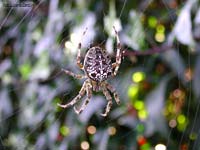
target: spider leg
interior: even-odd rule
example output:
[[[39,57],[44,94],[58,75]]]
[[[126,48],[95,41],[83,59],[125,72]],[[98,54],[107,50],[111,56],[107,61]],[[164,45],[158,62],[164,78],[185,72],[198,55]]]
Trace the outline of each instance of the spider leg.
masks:
[[[118,32],[115,28],[113,25],[113,27],[116,35],[117,45],[117,49],[116,58],[116,62],[112,64],[112,66],[114,69],[114,76],[117,74],[119,67],[121,63],[121,54],[120,49],[121,51],[121,46],[119,38]]]
[[[70,106],[72,106],[76,103],[77,103],[80,98],[84,96],[85,92],[86,85],[86,81],[85,81],[80,91],[79,90],[79,94],[70,102],[66,104],[62,104],[58,103],[57,104],[59,107],[66,108]]]
[[[108,88],[108,91],[109,89],[112,94],[113,92],[114,98],[115,100],[118,105],[120,104],[120,100],[118,94],[113,86],[108,83],[106,83],[106,87]]]
[[[63,70],[66,74],[78,79],[82,79],[87,77],[86,76],[78,74],[76,74],[68,70],[62,69],[62,72]]]
[[[92,94],[92,87],[90,83],[88,83],[88,86],[86,88],[87,97],[80,109],[76,109],[76,107],[74,107],[75,112],[78,114],[79,114],[85,109],[91,98]]]
[[[79,68],[83,70],[83,64],[81,62],[81,42],[79,42],[78,47],[77,60],[77,64]],[[87,30],[87,28],[86,28],[82,35],[82,39],[85,34]]]
[[[106,117],[108,113],[109,113],[112,106],[112,98],[108,90],[107,90],[104,86],[103,93],[108,101],[108,104],[107,102],[105,113],[101,114],[102,116]]]

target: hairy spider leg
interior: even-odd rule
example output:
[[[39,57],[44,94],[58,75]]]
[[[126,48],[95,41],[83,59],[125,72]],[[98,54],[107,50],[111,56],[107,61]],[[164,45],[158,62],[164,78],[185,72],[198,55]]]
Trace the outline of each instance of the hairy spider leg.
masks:
[[[80,91],[79,90],[79,94],[70,102],[66,104],[61,104],[57,103],[58,106],[64,108],[68,108],[66,107],[72,106],[78,102],[78,100],[79,100],[84,96],[86,88],[86,83],[87,79],[83,84],[83,85]]]
[[[77,58],[77,64],[79,68],[83,70],[83,64],[81,62],[81,46],[82,48],[81,43],[82,42],[80,41],[78,45],[78,49]],[[81,41],[82,39],[83,37],[86,33],[88,28],[86,27],[85,31],[83,32],[82,36]]]
[[[77,114],[83,113],[81,112],[84,111],[90,100],[92,95],[92,85],[88,82],[86,86],[86,91],[87,95],[86,99],[82,105],[80,109],[77,109],[74,105],[74,109]]]
[[[85,75],[77,74],[74,73],[68,70],[62,69],[62,72],[63,70],[66,74],[78,79],[82,79],[87,77]]]
[[[114,98],[117,104],[119,105],[120,104],[120,100],[118,94],[113,86],[108,83],[106,83],[106,86],[110,92],[114,95]]]
[[[121,51],[121,46],[119,38],[118,32],[115,28],[115,26],[113,26],[115,32],[117,43],[117,49],[116,58],[116,62],[112,64],[112,66],[114,69],[114,76],[117,74],[119,67],[121,63],[121,54],[120,49]]]
[[[109,92],[106,88],[105,86],[103,89],[103,93],[108,101],[106,107],[105,113],[101,114],[102,116],[106,117],[108,113],[109,113],[112,106],[112,98]]]

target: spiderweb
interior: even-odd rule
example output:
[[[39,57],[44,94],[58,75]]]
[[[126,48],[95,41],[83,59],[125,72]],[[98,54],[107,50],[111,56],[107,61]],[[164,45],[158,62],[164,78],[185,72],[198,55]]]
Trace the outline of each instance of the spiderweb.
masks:
[[[198,56],[195,57],[198,37],[192,37],[192,24],[199,25],[199,14],[197,0],[183,1],[167,0],[157,1],[150,0],[133,2],[128,0],[122,1],[97,2],[91,1],[90,5],[82,1],[76,1],[60,2],[56,0],[48,1],[24,1],[27,5],[22,7],[22,2],[16,1],[0,2],[1,11],[3,15],[0,16],[0,34],[1,56],[0,73],[1,77],[0,106],[0,149],[118,149],[153,149],[157,150],[174,149],[186,150],[191,149],[195,150],[199,148],[199,105],[198,101],[199,93],[198,77],[200,73]],[[77,52],[77,45],[80,40],[83,47],[82,56],[90,46],[98,45],[106,49],[114,58],[115,43],[113,24],[119,32],[124,54],[122,63],[117,77],[109,80],[119,93],[122,103],[119,107],[113,104],[112,110],[107,118],[101,118],[99,114],[104,110],[106,102],[101,93],[95,93],[86,110],[79,116],[74,113],[72,108],[63,109],[57,108],[57,103],[64,103],[76,96],[83,82],[66,76],[61,72],[61,68],[66,68],[75,72],[82,72],[77,69],[75,60]],[[80,36],[87,26],[88,30],[84,37]],[[157,14],[158,7],[162,15]]]

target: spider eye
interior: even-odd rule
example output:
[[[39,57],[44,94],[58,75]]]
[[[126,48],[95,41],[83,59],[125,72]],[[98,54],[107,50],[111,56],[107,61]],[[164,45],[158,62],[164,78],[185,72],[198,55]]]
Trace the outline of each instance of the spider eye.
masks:
[[[96,77],[96,74],[94,73],[91,74],[92,77]]]

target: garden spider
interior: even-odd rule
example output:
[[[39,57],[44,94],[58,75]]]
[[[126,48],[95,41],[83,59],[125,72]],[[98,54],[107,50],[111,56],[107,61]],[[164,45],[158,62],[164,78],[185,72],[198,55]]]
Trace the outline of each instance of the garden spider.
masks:
[[[78,95],[70,102],[66,104],[59,104],[58,102],[58,106],[65,108],[72,106],[77,103],[79,99],[80,99],[84,96],[86,91],[87,97],[82,106],[78,110],[74,105],[74,109],[77,114],[80,114],[86,107],[89,102],[92,95],[92,91],[102,91],[108,101],[106,106],[105,113],[101,114],[101,115],[105,117],[110,111],[112,104],[112,96],[110,95],[110,91],[114,96],[114,98],[117,104],[120,104],[120,100],[118,95],[115,89],[110,84],[106,82],[107,79],[112,76],[116,76],[118,70],[121,63],[121,53],[120,51],[121,47],[119,38],[118,33],[113,25],[113,28],[115,32],[117,43],[116,63],[111,63],[111,59],[108,54],[105,50],[97,46],[91,47],[86,54],[84,61],[84,64],[81,63],[81,57],[80,53],[81,49],[81,41],[78,45],[77,64],[79,68],[85,72],[85,75],[75,74],[73,72],[66,70],[62,69],[66,74],[78,79],[82,79],[84,78],[86,79]],[[83,37],[87,31],[87,27],[86,29],[83,33]]]

